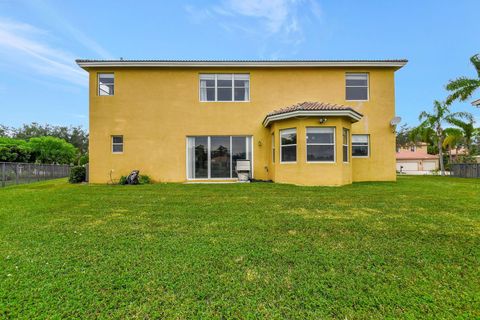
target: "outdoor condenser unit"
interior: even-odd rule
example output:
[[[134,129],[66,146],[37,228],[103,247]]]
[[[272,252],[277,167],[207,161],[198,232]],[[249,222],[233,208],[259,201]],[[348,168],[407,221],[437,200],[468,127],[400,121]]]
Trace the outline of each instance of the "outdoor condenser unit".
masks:
[[[249,181],[250,173],[251,169],[250,160],[237,160],[236,165],[236,170],[239,182],[247,182]]]

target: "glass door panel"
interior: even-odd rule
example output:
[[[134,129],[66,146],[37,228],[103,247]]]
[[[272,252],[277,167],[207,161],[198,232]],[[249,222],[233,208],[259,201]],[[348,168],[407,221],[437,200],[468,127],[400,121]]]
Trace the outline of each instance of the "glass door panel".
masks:
[[[232,167],[233,165],[232,172],[232,177],[236,178],[237,177],[236,166],[236,161],[239,160],[246,160],[247,158],[247,154],[246,137],[241,136],[243,137],[232,137]]]
[[[210,143],[210,170],[211,178],[231,178],[231,172],[230,145],[230,136],[212,136]]]
[[[194,173],[195,173],[194,177],[197,179],[205,178],[206,180],[208,177],[208,137],[195,137],[195,164]]]

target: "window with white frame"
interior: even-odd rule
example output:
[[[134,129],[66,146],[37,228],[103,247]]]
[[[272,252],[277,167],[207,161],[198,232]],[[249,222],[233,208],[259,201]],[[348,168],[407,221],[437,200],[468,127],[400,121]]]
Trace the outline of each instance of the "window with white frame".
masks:
[[[216,102],[239,101],[250,101],[250,74],[200,74],[200,101],[205,102]]]
[[[343,128],[343,162],[349,162],[349,129]]]
[[[292,162],[296,162],[297,158],[297,137],[296,128],[291,128],[293,129],[288,129],[280,130],[280,162],[285,163]]]
[[[112,152],[115,153],[122,153],[124,148],[124,145],[123,136],[119,135],[115,135],[114,137],[113,135],[111,139],[112,143]]]
[[[346,73],[346,100],[360,101],[364,101],[369,100],[369,80],[368,73]]]
[[[275,163],[275,137],[273,132],[271,136],[272,152],[272,163]]]
[[[307,155],[307,162],[335,162],[335,127],[311,127],[307,129],[306,135]]]
[[[114,74],[112,73],[99,73],[98,76],[98,95],[101,96],[113,96],[114,94]]]
[[[367,134],[352,134],[352,157],[369,157],[370,153],[369,152],[369,146],[370,142],[369,135]]]

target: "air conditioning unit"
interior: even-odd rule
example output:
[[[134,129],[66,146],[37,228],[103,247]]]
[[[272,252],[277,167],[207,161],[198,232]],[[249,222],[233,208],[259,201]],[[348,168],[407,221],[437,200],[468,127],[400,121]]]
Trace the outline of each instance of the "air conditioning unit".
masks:
[[[237,160],[236,163],[236,170],[239,182],[247,182],[249,181],[251,168],[250,160]]]

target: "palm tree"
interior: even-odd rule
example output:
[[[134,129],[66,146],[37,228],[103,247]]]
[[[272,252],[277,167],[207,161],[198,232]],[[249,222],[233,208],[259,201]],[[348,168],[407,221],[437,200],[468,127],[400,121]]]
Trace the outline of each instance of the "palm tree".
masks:
[[[465,147],[468,153],[470,153],[472,144],[472,140],[474,137],[476,132],[476,128],[474,126],[475,122],[473,117],[472,114],[468,113],[462,113],[466,121],[461,120],[463,119],[455,118],[451,118],[447,119],[447,122],[457,127],[461,130],[463,137],[464,137]]]
[[[427,130],[431,130],[435,133],[436,139],[440,160],[440,167],[442,176],[446,175],[443,161],[443,151],[442,149],[444,141],[444,131],[442,125],[445,121],[451,123],[452,119],[459,118],[464,118],[468,116],[468,113],[461,112],[451,113],[446,103],[437,101],[434,101],[434,109],[433,113],[429,113],[424,110],[419,116],[419,120],[423,122],[418,126]]]
[[[445,136],[443,144],[443,147],[448,149],[449,159],[449,164],[453,163],[452,155],[451,151],[453,149],[457,150],[457,154],[460,147],[464,140],[464,137],[461,130],[457,128],[447,128],[445,129],[444,130]]]
[[[454,100],[464,101],[470,98],[474,91],[480,88],[480,54],[476,54],[470,58],[470,60],[476,70],[477,74],[477,78],[460,77],[454,80],[452,80],[447,84],[446,89],[454,92],[449,96],[447,97],[446,102],[449,106]]]

